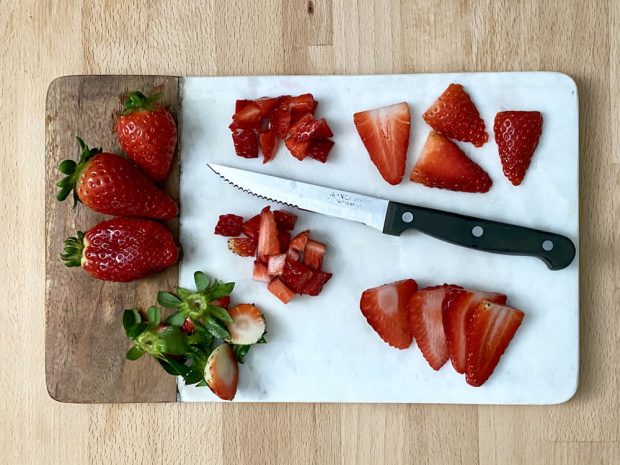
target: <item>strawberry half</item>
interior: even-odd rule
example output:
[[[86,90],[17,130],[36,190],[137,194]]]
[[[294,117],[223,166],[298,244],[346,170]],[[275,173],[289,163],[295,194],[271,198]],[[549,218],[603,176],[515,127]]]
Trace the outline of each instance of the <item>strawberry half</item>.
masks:
[[[530,164],[531,159],[538,144],[542,129],[543,118],[540,112],[534,111],[505,111],[497,113],[494,123],[495,140],[498,146],[499,154],[505,176],[516,186],[520,185]]]
[[[449,354],[452,365],[458,373],[464,373],[466,368],[466,326],[473,312],[482,301],[487,301],[499,304],[505,304],[507,299],[506,295],[497,293],[472,291],[467,289],[453,288],[446,295],[443,301],[442,308],[442,320]]]
[[[270,207],[266,207],[261,211],[259,231],[257,254],[259,258],[267,257],[272,255],[276,255],[280,253],[280,249],[277,226],[275,220],[274,214],[270,209]]]
[[[257,343],[263,336],[265,332],[265,322],[262,314],[258,308],[250,304],[240,304],[230,310],[229,314],[233,321],[227,326],[230,336],[229,342],[240,345],[249,345]]]
[[[474,146],[479,147],[483,146],[488,140],[488,135],[485,130],[485,126],[484,122],[480,117],[479,112],[468,94],[460,84],[450,84],[444,92],[424,114],[423,117],[426,123],[439,133],[449,138],[465,142],[471,142]]]
[[[423,148],[419,159],[414,167],[410,177],[411,181],[422,184],[426,186],[464,192],[479,193],[489,192],[492,182],[489,176],[482,168],[469,158],[465,154],[457,145],[438,133],[431,131]]]
[[[409,319],[412,331],[418,345],[425,359],[434,370],[439,370],[445,363],[448,359],[449,355],[442,320],[442,305],[445,295],[456,286],[445,285],[424,288],[414,293],[410,301],[409,310]]]
[[[204,379],[211,390],[220,398],[224,400],[233,400],[237,391],[238,381],[238,364],[233,350],[230,345],[224,343],[214,349],[209,356],[207,360],[204,372]]]
[[[522,311],[508,306],[482,301],[474,311],[467,325],[467,351],[466,380],[468,384],[477,387],[482,385],[491,375],[522,322],[524,315]]]
[[[228,214],[224,215],[220,215],[217,223],[215,227],[214,234],[218,235],[229,236],[238,236],[242,233],[244,221],[243,217],[233,214]]]
[[[287,304],[294,298],[295,294],[292,290],[287,287],[279,278],[275,278],[268,284],[267,288],[270,292],[285,304]]]
[[[406,349],[412,344],[413,335],[408,320],[408,308],[411,297],[417,289],[417,283],[412,279],[408,279],[366,290],[363,293],[360,300],[360,309],[369,324],[388,345],[400,349]]]
[[[410,135],[410,116],[409,105],[405,102],[393,105],[374,109],[354,114],[354,122],[357,130],[373,162],[384,179],[390,184],[395,185],[401,182],[405,171],[406,158]]]
[[[244,237],[240,237],[236,238],[232,238],[228,239],[228,248],[234,253],[242,257],[250,257],[254,256],[257,246],[256,241],[250,238]]]

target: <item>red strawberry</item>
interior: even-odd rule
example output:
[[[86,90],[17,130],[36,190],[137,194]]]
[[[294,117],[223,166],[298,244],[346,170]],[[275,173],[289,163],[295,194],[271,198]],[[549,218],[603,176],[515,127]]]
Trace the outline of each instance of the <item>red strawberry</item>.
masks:
[[[308,153],[311,141],[297,141],[294,137],[290,137],[285,140],[285,144],[290,153],[296,158],[301,161],[308,155]]]
[[[270,282],[271,278],[268,271],[267,265],[258,260],[255,260],[253,270],[253,280],[255,281]]]
[[[229,342],[240,345],[249,345],[257,343],[263,336],[265,332],[265,322],[262,314],[258,308],[250,304],[239,304],[229,311],[230,316],[233,322],[227,326],[230,336]]]
[[[170,112],[159,103],[159,93],[148,98],[140,92],[131,92],[125,102],[123,114],[119,117],[115,126],[115,132],[121,147],[133,161],[145,171],[150,178],[157,182],[165,180],[169,174],[175,150],[177,139],[177,126]]]
[[[89,149],[82,140],[78,138],[81,150],[80,158],[78,164],[71,160],[65,160],[59,166],[59,170],[67,176],[58,183],[60,191],[57,195],[58,201],[63,201],[74,190],[74,204],[79,200],[94,211],[110,215],[130,217],[145,217],[159,219],[170,219],[178,215],[178,207],[174,200],[165,193],[157,188],[149,178],[130,161],[123,157],[110,153],[100,153],[101,149]]]
[[[313,270],[310,278],[305,284],[301,293],[306,295],[315,296],[319,295],[325,283],[330,280],[333,274]]]
[[[434,370],[439,370],[445,363],[449,357],[442,321],[442,303],[447,292],[455,286],[448,285],[424,288],[418,291],[413,295],[410,301],[409,312],[409,319],[412,331],[418,345],[425,359]]]
[[[259,229],[260,227],[261,216],[260,214],[253,217],[244,223],[242,227],[242,231],[244,235],[253,239],[258,240]]]
[[[259,127],[261,122],[262,117],[261,112],[259,108],[254,102],[250,101],[250,102],[246,104],[239,110],[233,115],[233,127],[238,128],[254,129]]]
[[[275,107],[279,104],[280,99],[279,97],[271,98],[267,97],[263,97],[258,99],[254,102],[259,108],[263,117],[267,118]]]
[[[477,147],[483,146],[488,140],[488,135],[485,130],[485,126],[484,122],[480,117],[479,112],[462,85],[458,84],[450,84],[444,92],[424,114],[423,117],[427,124],[439,133],[447,137],[461,141],[470,142]]]
[[[181,327],[181,330],[187,334],[193,334],[195,331],[195,326],[193,322],[190,318],[186,318]]]
[[[473,386],[481,386],[493,372],[499,361],[520,325],[524,316],[523,311],[507,306],[484,301],[473,312],[467,326],[467,340],[466,344],[467,350],[466,379],[467,383]]]
[[[251,103],[255,103],[251,100],[245,99],[237,99],[235,103],[235,113],[237,113],[241,111],[244,107]]]
[[[263,163],[269,162],[274,156],[277,150],[277,143],[278,143],[275,130],[272,128],[259,132],[259,140],[261,151],[263,154]]]
[[[370,155],[371,160],[376,166],[383,178],[389,183],[393,185],[400,183],[404,175],[407,151],[409,143],[410,131],[410,115],[409,108],[406,102],[374,109],[354,114],[354,122],[361,139]]]
[[[278,239],[280,251],[284,251],[288,249],[290,245],[291,235],[289,231],[287,230],[279,229],[278,232]]]
[[[322,243],[311,240],[308,240],[304,252],[304,264],[317,271],[321,270],[323,259],[326,249],[326,245]]]
[[[227,309],[229,309],[228,308],[230,304],[230,296],[225,296],[208,302],[212,305]]]
[[[466,325],[477,306],[484,300],[500,304],[505,304],[507,298],[504,294],[485,292],[480,292],[457,288],[453,288],[447,293],[442,305],[442,319],[448,350],[452,364],[458,373],[464,373],[466,366]]]
[[[287,230],[291,230],[294,229],[297,220],[297,216],[291,213],[281,210],[275,210],[274,213],[275,220],[278,227],[279,228]]]
[[[307,113],[314,113],[317,103],[314,99],[312,94],[308,93],[293,97],[290,100],[290,112],[296,113],[300,115],[304,115]]]
[[[314,118],[312,114],[306,114],[289,129],[290,136],[297,142],[303,142],[311,140],[310,139],[326,138],[334,136],[331,129],[324,118],[318,120]]]
[[[360,300],[360,310],[370,325],[386,343],[395,348],[406,349],[411,345],[413,337],[409,323],[407,310],[412,294],[417,290],[417,283],[412,279],[407,279],[364,291]]]
[[[313,270],[312,270],[302,263],[294,260],[287,256],[284,266],[281,278],[285,285],[293,291],[299,294],[305,293],[304,292],[305,287],[313,276]]]
[[[500,158],[505,176],[515,185],[520,185],[529,166],[541,134],[543,121],[541,113],[536,111],[505,111],[497,113],[494,123],[495,140],[498,146]]]
[[[279,278],[275,278],[275,279],[271,281],[267,287],[269,291],[285,304],[291,301],[296,294],[284,284]]]
[[[291,115],[289,105],[291,97],[289,96],[282,96],[276,107],[271,112],[269,116],[270,125],[275,129],[277,136],[281,139],[285,139],[288,133],[291,120]]]
[[[151,220],[127,218],[117,218],[101,222],[90,229],[85,234],[79,230],[76,236],[64,240],[65,248],[61,257],[67,267],[80,266],[88,273],[95,278],[108,281],[125,282],[135,280],[156,272],[162,271],[178,261],[179,251],[171,232],[162,224]]]
[[[204,373],[204,379],[211,390],[219,397],[224,400],[233,400],[237,391],[238,381],[238,364],[233,350],[230,345],[224,343],[215,348],[208,357]]]
[[[271,212],[270,207],[265,207],[261,213],[258,242],[257,254],[259,258],[275,255],[280,253],[280,246],[279,244],[277,227],[273,212]]]
[[[245,158],[258,158],[258,141],[254,130],[240,127],[232,127],[232,137],[235,149],[235,153],[239,156]]]
[[[234,253],[240,256],[245,257],[251,257],[255,255],[257,245],[255,240],[250,238],[238,237],[228,239],[228,248]]]
[[[269,256],[268,265],[268,274],[271,276],[280,276],[283,271],[286,258],[287,254],[281,254],[277,255]]]
[[[303,253],[307,244],[309,235],[309,231],[307,230],[300,233],[293,238],[290,242],[289,249],[301,253]]]
[[[465,192],[488,192],[492,185],[491,179],[483,169],[464,154],[458,146],[438,133],[431,132],[423,148],[422,153],[411,174],[411,181],[423,184],[428,187],[433,187]]]
[[[323,163],[325,163],[330,152],[334,144],[334,142],[328,139],[312,139],[307,151],[307,155],[314,159]]]
[[[231,214],[227,214],[225,215],[220,215],[217,223],[215,227],[214,234],[218,235],[229,236],[238,236],[241,234],[243,227],[243,217],[237,215]]]

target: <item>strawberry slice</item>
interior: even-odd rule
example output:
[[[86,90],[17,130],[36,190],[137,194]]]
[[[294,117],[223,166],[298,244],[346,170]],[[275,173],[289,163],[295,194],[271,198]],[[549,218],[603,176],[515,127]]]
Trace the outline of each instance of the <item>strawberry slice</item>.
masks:
[[[251,103],[255,103],[251,100],[245,99],[237,99],[235,103],[235,113],[237,113],[241,111],[244,107]]]
[[[444,92],[424,114],[423,117],[427,124],[439,133],[449,138],[465,142],[471,142],[474,146],[479,147],[483,146],[488,140],[488,135],[485,130],[485,126],[484,122],[480,117],[479,112],[468,94],[460,84],[450,84]]]
[[[271,278],[268,271],[268,267],[264,263],[259,260],[255,260],[254,262],[252,279],[255,281],[266,282],[270,282]]]
[[[281,139],[286,139],[291,121],[291,115],[289,105],[291,97],[289,96],[281,96],[279,102],[271,112],[269,116],[269,120],[277,135]]]
[[[208,358],[205,366],[204,375],[205,380],[210,389],[220,398],[224,400],[233,400],[237,391],[238,381],[238,364],[233,350],[230,345],[224,343],[215,348],[211,353]]]
[[[284,251],[288,249],[290,245],[291,236],[290,231],[282,229],[278,229],[278,240],[280,248],[280,251]]]
[[[261,112],[259,108],[254,102],[250,101],[250,102],[246,104],[239,110],[233,115],[233,123],[236,127],[249,129],[258,128],[260,124],[262,117]]]
[[[466,344],[467,350],[466,377],[467,383],[473,386],[480,386],[490,377],[521,323],[525,314],[521,311],[508,306],[482,301],[474,311],[467,325],[467,340]]]
[[[280,254],[278,255],[274,255],[269,257],[268,262],[268,274],[271,276],[280,276],[283,271],[285,262],[287,255],[285,254]]]
[[[287,256],[282,273],[281,279],[285,285],[297,294],[303,294],[306,286],[313,277],[313,271],[301,262],[294,260]]]
[[[305,247],[304,252],[304,263],[311,268],[316,271],[320,271],[322,266],[323,259],[326,249],[326,245],[322,243],[311,240],[308,240]]]
[[[307,155],[316,160],[322,162],[320,163],[325,163],[331,150],[334,145],[334,141],[327,139],[312,139],[308,148]]]
[[[258,158],[258,142],[254,130],[240,127],[232,127],[232,137],[236,154],[241,157],[246,158]]]
[[[327,122],[324,118],[318,120],[311,114],[306,114],[289,129],[290,136],[297,142],[303,142],[308,141],[311,139],[325,138],[332,137],[333,133]]]
[[[289,137],[285,140],[285,144],[290,153],[296,158],[301,161],[307,157],[309,149],[311,141],[297,141],[294,137]]]
[[[466,325],[477,306],[484,300],[500,304],[505,304],[507,299],[505,295],[497,293],[472,291],[467,289],[453,288],[446,295],[443,301],[442,308],[442,319],[448,350],[452,364],[458,373],[464,373],[466,368]]]
[[[229,236],[237,236],[241,234],[243,226],[243,217],[233,214],[228,214],[224,215],[220,215],[217,223],[215,227],[214,234],[218,235]]]
[[[433,187],[463,192],[480,193],[488,192],[492,185],[491,179],[483,169],[464,154],[459,147],[449,140],[436,132],[431,132],[422,150],[422,154],[414,167],[410,179],[414,182],[422,184],[428,187]]]
[[[245,237],[229,238],[228,241],[228,248],[234,253],[242,257],[250,257],[255,255],[257,245],[255,240],[250,238]]]
[[[301,293],[306,295],[315,296],[319,295],[325,283],[330,280],[333,274],[319,271],[313,271],[311,277],[305,284]]]
[[[373,162],[384,179],[390,184],[395,185],[401,182],[404,175],[407,150],[409,144],[410,130],[410,114],[407,102],[402,103],[361,112],[354,114],[354,122],[358,132]]]
[[[266,207],[261,211],[260,221],[257,254],[259,258],[275,255],[280,253],[280,247],[278,237],[278,231],[273,212],[271,212],[270,207]]]
[[[309,231],[307,230],[302,232],[297,235],[290,241],[289,250],[292,250],[302,254],[304,253],[309,236]]]
[[[417,289],[417,283],[412,279],[404,280],[365,290],[362,294],[360,301],[360,309],[369,324],[388,345],[400,349],[406,349],[411,345],[413,337],[408,320],[408,308],[411,297]]]
[[[263,163],[269,162],[274,156],[277,150],[277,139],[275,130],[272,128],[259,132],[259,140],[261,152],[263,153]]]
[[[541,113],[536,111],[504,111],[496,114],[494,124],[495,139],[498,146],[500,158],[505,176],[516,186],[521,184],[529,166],[541,134],[543,121]]]
[[[442,303],[448,291],[456,286],[445,285],[424,288],[414,293],[410,301],[409,312],[409,320],[413,334],[424,357],[434,370],[439,370],[449,358],[449,354],[446,342],[442,320]]]
[[[265,322],[262,314],[258,308],[250,304],[240,304],[230,310],[229,314],[233,321],[227,326],[230,336],[229,342],[240,345],[249,345],[257,343],[265,333]]]
[[[281,229],[290,230],[294,229],[297,220],[297,216],[291,213],[287,212],[283,210],[274,210],[274,215],[277,226]]]
[[[269,117],[270,114],[274,108],[279,104],[280,98],[278,97],[273,98],[267,97],[263,97],[253,101],[259,108],[262,116],[265,118]]]
[[[255,240],[258,240],[261,219],[261,215],[259,214],[246,221],[242,226],[242,233],[246,236]]]
[[[275,278],[275,279],[271,281],[267,287],[269,291],[285,304],[287,304],[294,298],[295,294],[292,290],[287,287],[279,278]]]
[[[290,110],[292,113],[296,113],[300,115],[304,115],[307,113],[314,113],[317,103],[314,99],[312,94],[308,93],[290,98]]]

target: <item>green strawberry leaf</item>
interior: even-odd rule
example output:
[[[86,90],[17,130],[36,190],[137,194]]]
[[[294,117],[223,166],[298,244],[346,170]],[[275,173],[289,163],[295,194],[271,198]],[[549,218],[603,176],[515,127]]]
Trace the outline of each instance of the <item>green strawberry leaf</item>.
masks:
[[[201,387],[208,386],[205,380],[204,379],[197,384],[196,385],[197,387]]]
[[[209,293],[209,297],[208,300],[211,301],[223,297],[230,295],[234,288],[235,283],[233,282],[226,283],[222,283],[216,280],[212,287],[208,289]]]
[[[185,321],[186,317],[185,312],[179,311],[177,311],[166,318],[165,323],[172,326],[181,327]]]
[[[154,327],[159,325],[160,324],[161,314],[159,308],[155,307],[156,306],[152,306],[148,308],[146,312],[147,320],[150,324],[150,325]]]
[[[199,382],[203,379],[204,375],[200,370],[195,369],[190,371],[186,376],[185,374],[184,380],[186,385],[191,385],[195,384]]]
[[[173,294],[168,292],[160,291],[157,296],[158,303],[164,307],[169,308],[178,308],[182,302],[177,296]]]
[[[126,334],[129,339],[134,340],[144,333],[145,330],[147,329],[148,325],[147,323],[141,323],[131,327],[128,331],[127,329]]]
[[[185,355],[189,349],[189,345],[187,340],[187,336],[179,327],[173,326],[167,326],[160,329],[157,334],[159,340],[162,344],[161,352],[166,354],[175,355]]]
[[[165,361],[177,374],[178,372],[177,376],[185,376],[189,373],[190,369],[190,368],[183,363],[171,358],[165,358]]]
[[[136,360],[140,358],[145,352],[137,346],[134,346],[130,348],[126,354],[126,358],[129,360]]]
[[[191,296],[194,293],[182,287],[176,287],[177,295],[181,300],[184,300]]]
[[[201,292],[208,288],[209,284],[209,279],[206,274],[200,271],[196,271],[194,274],[194,279],[196,286],[196,288],[197,292]]]
[[[136,309],[126,309],[123,314],[123,326],[126,333],[137,324],[141,323],[141,317],[139,313]]]
[[[217,320],[209,316],[207,316],[204,321],[206,329],[214,336],[221,339],[230,339],[230,334],[227,329],[223,327],[221,323]]]
[[[233,345],[233,348],[235,355],[236,358],[239,363],[244,363],[244,359],[251,347],[250,345]]]
[[[215,306],[208,303],[207,309],[209,314],[217,319],[226,325],[232,324],[233,320],[227,310],[221,307]]]

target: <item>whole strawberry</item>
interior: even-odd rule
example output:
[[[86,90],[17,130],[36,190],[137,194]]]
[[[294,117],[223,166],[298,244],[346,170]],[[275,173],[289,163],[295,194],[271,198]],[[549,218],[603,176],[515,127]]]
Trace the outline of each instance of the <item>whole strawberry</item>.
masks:
[[[150,274],[161,271],[177,262],[179,251],[171,232],[162,224],[151,220],[127,218],[116,218],[98,223],[85,233],[78,231],[76,236],[67,238],[64,242],[64,253],[60,255],[66,266],[73,267],[81,266],[84,270],[95,278],[108,281],[125,282],[141,278]]]
[[[178,206],[172,198],[162,191],[139,169],[129,160],[119,155],[110,153],[101,153],[101,149],[89,149],[81,139],[77,138],[81,151],[78,163],[71,160],[65,160],[59,166],[59,170],[67,176],[57,184],[60,189],[56,198],[60,201],[64,201],[73,190],[74,204],[80,201],[93,210],[100,213],[117,216],[138,217],[145,217],[159,219],[170,219],[178,215]]]
[[[131,92],[125,102],[125,110],[118,120],[115,126],[115,133],[122,148],[132,160],[146,172],[152,180],[159,182],[165,180],[169,174],[177,140],[177,129],[175,121],[169,111],[158,102],[160,95],[158,94],[148,97],[140,92]]]

